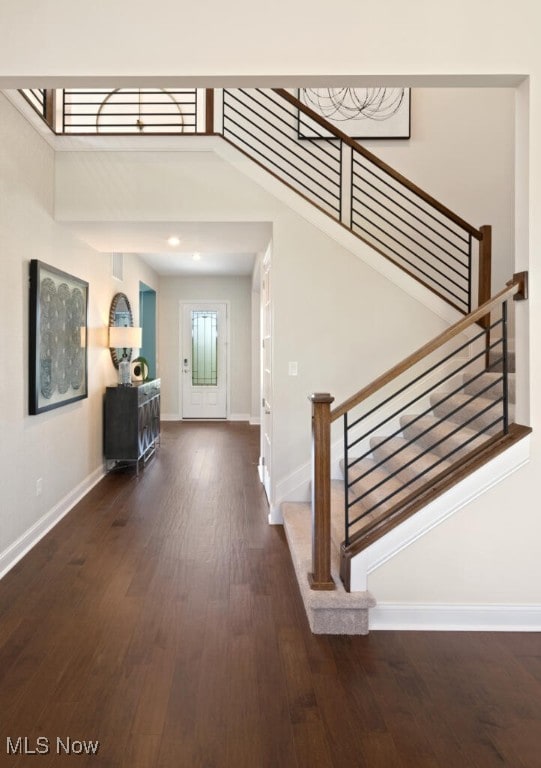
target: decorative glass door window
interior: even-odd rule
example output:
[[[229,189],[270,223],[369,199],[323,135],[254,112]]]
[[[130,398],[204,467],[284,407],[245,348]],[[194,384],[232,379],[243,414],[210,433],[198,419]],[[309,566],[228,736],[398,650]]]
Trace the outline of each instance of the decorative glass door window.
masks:
[[[218,334],[218,312],[213,310],[192,310],[192,386],[217,386],[218,378],[218,352],[217,348]]]

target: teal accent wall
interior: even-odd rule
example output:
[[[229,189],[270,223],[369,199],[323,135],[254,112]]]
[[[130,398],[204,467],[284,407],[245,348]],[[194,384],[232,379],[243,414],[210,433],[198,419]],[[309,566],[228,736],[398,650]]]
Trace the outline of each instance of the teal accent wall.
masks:
[[[140,352],[141,356],[145,357],[149,365],[149,378],[156,378],[156,292],[145,284],[141,282],[139,295],[140,303],[139,312],[140,322],[142,329],[142,346]]]

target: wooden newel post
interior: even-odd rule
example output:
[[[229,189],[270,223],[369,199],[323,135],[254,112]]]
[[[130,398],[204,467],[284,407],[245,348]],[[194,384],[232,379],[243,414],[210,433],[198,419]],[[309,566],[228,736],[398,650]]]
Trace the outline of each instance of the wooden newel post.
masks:
[[[481,237],[479,244],[478,294],[478,307],[491,299],[491,257],[492,235],[492,227],[489,225],[480,226]],[[490,324],[490,314],[479,321],[483,327],[488,328]]]
[[[54,133],[56,130],[55,120],[56,114],[56,89],[46,89],[45,93],[44,118],[46,122]]]
[[[206,114],[205,121],[205,132],[208,136],[214,134],[214,89],[208,87],[205,92],[205,110]]]
[[[331,442],[330,438],[331,416],[330,407],[334,399],[329,393],[314,393],[309,398],[312,404],[312,571],[308,576],[311,589],[318,590],[334,590],[335,586],[330,570],[331,524],[331,489],[330,466]]]

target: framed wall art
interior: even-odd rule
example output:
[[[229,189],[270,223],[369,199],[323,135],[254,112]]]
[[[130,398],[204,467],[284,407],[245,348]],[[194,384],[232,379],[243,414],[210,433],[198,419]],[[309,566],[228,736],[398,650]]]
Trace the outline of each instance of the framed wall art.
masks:
[[[30,261],[29,344],[29,414],[38,414],[87,397],[87,333],[88,283],[37,260]]]
[[[305,88],[299,89],[298,97],[301,102],[352,139],[409,139],[411,122],[411,93],[409,88]],[[299,110],[298,138],[328,138],[332,136],[318,124]]]

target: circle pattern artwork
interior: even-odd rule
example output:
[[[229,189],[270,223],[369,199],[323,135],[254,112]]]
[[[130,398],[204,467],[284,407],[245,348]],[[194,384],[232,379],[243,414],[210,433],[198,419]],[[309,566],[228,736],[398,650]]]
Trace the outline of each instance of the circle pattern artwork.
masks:
[[[40,385],[41,395],[46,399],[51,399],[56,394],[65,395],[70,388],[76,391],[80,389],[83,383],[84,369],[84,349],[81,343],[81,333],[86,324],[85,317],[85,300],[82,291],[77,287],[71,288],[65,281],[56,285],[53,279],[46,277],[40,282]]]
[[[386,121],[400,109],[405,97],[405,88],[378,88],[341,88],[305,89],[305,97],[307,104],[328,120],[341,121],[356,119],[366,119],[376,121]]]

